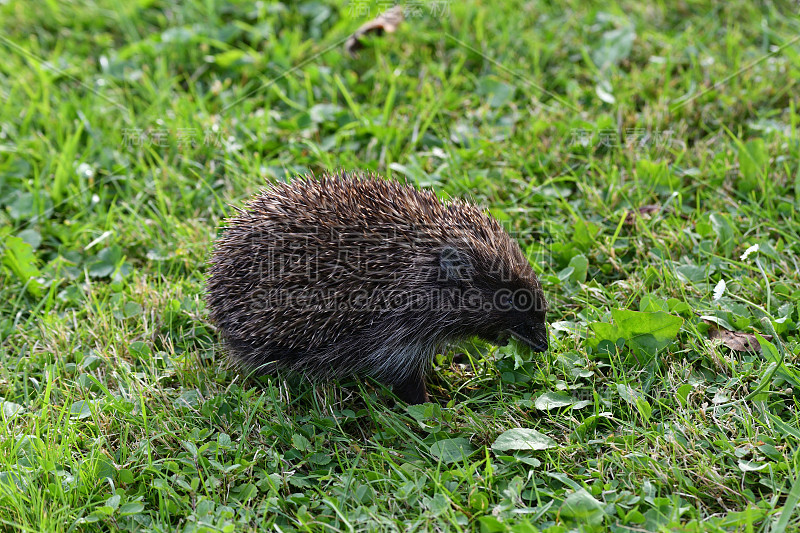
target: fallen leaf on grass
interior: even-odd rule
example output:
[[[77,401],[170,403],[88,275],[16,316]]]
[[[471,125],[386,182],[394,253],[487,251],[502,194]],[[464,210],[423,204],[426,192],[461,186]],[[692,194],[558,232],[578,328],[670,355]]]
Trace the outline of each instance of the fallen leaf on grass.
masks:
[[[732,350],[740,352],[761,352],[761,347],[754,334],[732,331],[720,328],[706,321],[711,326],[707,334],[711,340],[715,340],[719,339],[723,344]],[[762,335],[767,341],[772,339],[772,335]]]
[[[363,48],[362,37],[367,34],[374,33],[379,36],[385,33],[394,33],[404,18],[403,10],[402,6],[394,6],[361,26],[348,38],[345,44],[345,49],[351,56],[355,56],[357,51]]]
[[[657,213],[661,210],[661,206],[656,204],[650,204],[639,207],[637,210],[632,210],[627,213],[626,218],[624,224],[629,225],[634,225],[637,215],[651,215]]]

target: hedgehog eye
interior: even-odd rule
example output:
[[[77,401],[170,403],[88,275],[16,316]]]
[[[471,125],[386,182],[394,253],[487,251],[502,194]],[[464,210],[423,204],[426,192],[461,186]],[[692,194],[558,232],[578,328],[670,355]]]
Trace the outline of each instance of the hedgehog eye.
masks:
[[[514,292],[513,298],[514,308],[519,311],[526,311],[530,310],[533,306],[534,302],[533,296],[530,291],[524,289],[520,289]]]
[[[501,308],[505,310],[509,310],[511,307],[511,301],[512,299],[510,294],[502,294],[500,297],[499,302],[501,306]]]

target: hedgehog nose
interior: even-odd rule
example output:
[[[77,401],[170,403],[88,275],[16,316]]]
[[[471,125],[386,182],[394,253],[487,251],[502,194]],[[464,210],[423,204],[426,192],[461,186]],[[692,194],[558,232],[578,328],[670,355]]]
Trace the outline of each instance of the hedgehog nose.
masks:
[[[528,344],[534,352],[541,353],[545,352],[549,349],[549,344],[547,339],[542,340],[544,341],[539,341],[534,344]]]
[[[526,340],[528,339],[523,340],[533,351],[538,353],[542,353],[547,351],[549,346],[547,338],[542,339],[536,339],[532,341]]]
[[[511,328],[507,331],[515,338],[529,346],[535,352],[545,352],[548,348],[548,336],[546,328],[543,324],[532,325],[525,324],[521,324]]]

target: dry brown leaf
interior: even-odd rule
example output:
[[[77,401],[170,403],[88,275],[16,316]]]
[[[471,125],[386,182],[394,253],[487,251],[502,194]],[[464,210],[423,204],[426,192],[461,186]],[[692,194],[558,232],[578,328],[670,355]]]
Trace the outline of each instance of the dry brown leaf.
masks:
[[[651,215],[660,211],[662,206],[655,204],[649,204],[640,207],[635,211],[629,211],[626,216],[624,224],[631,225],[635,224],[637,213],[640,215]]]
[[[345,44],[345,50],[353,57],[363,46],[361,39],[364,35],[372,33],[379,35],[386,33],[393,33],[404,19],[404,15],[402,6],[394,6],[361,26],[348,38]]]
[[[642,206],[639,209],[639,213],[642,214],[651,214],[659,212],[661,210],[661,206],[657,204],[650,204]]]
[[[761,352],[761,347],[754,334],[726,330],[718,327],[712,323],[710,323],[711,326],[707,334],[711,340],[715,340],[719,339],[723,344],[732,350],[740,352]],[[767,340],[772,340],[772,335],[761,335]]]

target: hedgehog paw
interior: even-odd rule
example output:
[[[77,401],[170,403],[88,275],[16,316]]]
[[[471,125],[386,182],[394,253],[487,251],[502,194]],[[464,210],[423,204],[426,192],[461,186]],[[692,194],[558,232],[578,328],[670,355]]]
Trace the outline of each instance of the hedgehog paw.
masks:
[[[412,405],[425,403],[430,401],[424,379],[421,377],[412,376],[394,386],[393,391],[399,398],[408,404]]]

